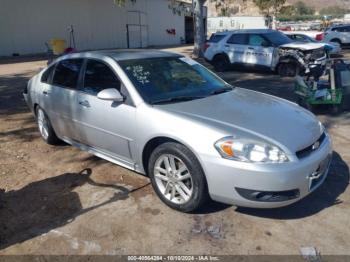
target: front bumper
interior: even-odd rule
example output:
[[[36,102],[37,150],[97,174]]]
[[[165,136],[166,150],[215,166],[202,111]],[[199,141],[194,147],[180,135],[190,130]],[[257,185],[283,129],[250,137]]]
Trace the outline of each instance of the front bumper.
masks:
[[[320,147],[309,156],[299,160],[279,164],[245,163],[220,158],[204,157],[203,162],[211,198],[216,201],[239,206],[259,208],[273,208],[285,206],[293,203],[303,198],[318,188],[323,183],[326,178],[331,161],[332,147],[330,139],[328,135]],[[249,192],[256,195],[261,192],[265,193],[269,192],[274,194],[274,198],[268,198],[255,199],[249,196]],[[280,192],[283,192],[282,196],[287,196],[290,198],[276,197]],[[247,191],[242,194],[242,189]]]

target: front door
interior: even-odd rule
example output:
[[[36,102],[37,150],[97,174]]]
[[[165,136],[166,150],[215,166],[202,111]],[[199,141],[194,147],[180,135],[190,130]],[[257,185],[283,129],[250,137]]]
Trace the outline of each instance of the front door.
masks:
[[[248,41],[248,45],[244,59],[244,63],[252,65],[261,66],[271,67],[273,55],[274,48],[273,47],[269,45],[269,41],[267,40],[262,36],[258,34],[250,34],[249,37]]]
[[[118,102],[102,100],[97,97],[97,94],[104,89],[115,88],[123,93],[120,82],[114,71],[104,62],[98,60],[88,59],[85,66],[83,82],[77,95],[77,115],[79,115],[79,125],[80,141],[92,147],[105,155],[115,158],[128,165],[133,164],[130,145],[133,140],[135,129],[135,108],[128,100],[124,102]],[[128,96],[126,99],[130,99]]]

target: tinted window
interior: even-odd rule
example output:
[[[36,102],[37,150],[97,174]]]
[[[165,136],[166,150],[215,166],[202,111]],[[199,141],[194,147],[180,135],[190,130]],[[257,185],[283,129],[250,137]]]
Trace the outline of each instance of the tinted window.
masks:
[[[79,72],[80,72],[83,61],[82,59],[67,59],[67,60],[60,61],[56,67],[53,79],[53,85],[56,85],[71,88],[76,88],[79,76]]]
[[[346,28],[345,26],[343,32],[350,32],[350,26],[347,26]]]
[[[85,71],[83,91],[95,95],[99,92],[105,89],[110,88],[115,88],[120,90],[120,84],[119,80],[113,71],[104,63],[99,61],[93,60],[88,60]]]
[[[263,42],[264,43],[268,42],[260,35],[252,34],[253,35],[249,35],[249,45],[254,46],[263,46]]]
[[[41,81],[42,82],[46,83],[50,83],[51,81],[51,76],[55,67],[54,65],[46,69],[46,71],[42,74]]]
[[[247,39],[247,35],[243,34],[233,34],[229,39],[227,42],[227,43],[232,44],[246,45],[247,44],[246,37]]]
[[[291,43],[293,41],[284,34],[280,32],[276,31],[273,32],[264,34],[264,35],[273,45],[278,46],[285,44]]]
[[[350,27],[348,26],[343,26],[339,27],[336,27],[332,29],[332,31],[341,32],[350,32]]]
[[[220,35],[216,34],[212,34],[209,40],[208,41],[208,42],[217,43],[223,39],[226,35],[218,34]]]
[[[118,62],[133,83],[134,85],[145,101],[152,103],[159,103],[157,102],[176,98],[187,97],[195,99],[208,96],[212,94],[216,91],[224,88],[228,88],[229,85],[201,65],[188,58],[180,57],[168,57],[166,58],[154,58],[131,60],[124,60]]]

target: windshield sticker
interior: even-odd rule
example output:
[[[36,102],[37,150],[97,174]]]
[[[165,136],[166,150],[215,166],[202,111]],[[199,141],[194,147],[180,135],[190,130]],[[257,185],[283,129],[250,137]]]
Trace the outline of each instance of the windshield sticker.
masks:
[[[144,70],[143,66],[139,65],[135,65],[137,66],[128,66],[126,69],[126,70],[131,71],[133,75],[137,81],[144,85],[145,84],[150,82],[149,80],[150,72],[148,71],[144,71]]]
[[[194,66],[192,65],[196,65],[199,64],[195,61],[187,57],[182,57],[178,59],[180,59],[180,60],[188,64],[189,65]]]

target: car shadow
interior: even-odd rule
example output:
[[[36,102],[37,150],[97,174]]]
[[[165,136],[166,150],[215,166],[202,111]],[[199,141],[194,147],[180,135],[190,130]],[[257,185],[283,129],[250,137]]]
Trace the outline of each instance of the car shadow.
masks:
[[[342,203],[342,199],[338,197],[343,193],[344,193],[349,183],[349,167],[337,152],[333,152],[333,157],[328,176],[320,188],[300,201],[285,207],[273,209],[258,209],[238,207],[236,208],[236,212],[248,215],[274,219],[281,219],[283,220],[304,218],[316,214],[325,209]]]
[[[55,228],[63,226],[75,220],[75,218],[88,212],[116,201],[124,200],[128,198],[130,193],[139,189],[129,190],[122,186],[111,184],[107,184],[97,183],[91,179],[92,169],[85,169],[78,173],[67,173],[54,177],[48,178],[44,180],[33,182],[20,189],[6,192],[5,190],[0,188],[0,249],[2,249],[46,233]],[[108,187],[116,190],[113,196],[108,200],[87,208],[83,207],[78,194],[74,190],[86,184],[99,187]]]

